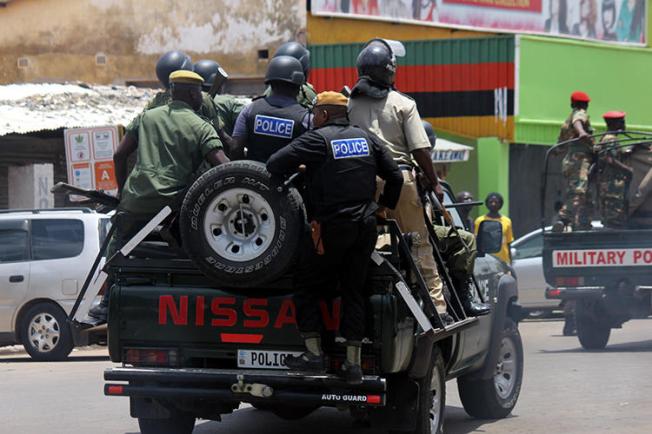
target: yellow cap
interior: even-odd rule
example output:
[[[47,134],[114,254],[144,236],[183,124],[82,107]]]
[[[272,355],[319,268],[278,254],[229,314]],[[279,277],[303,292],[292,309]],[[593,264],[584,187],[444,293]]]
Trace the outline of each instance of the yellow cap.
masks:
[[[341,93],[332,91],[324,91],[326,92],[319,93],[316,98],[315,106],[324,105],[348,106],[348,98]]]
[[[181,84],[190,84],[201,85],[204,81],[202,77],[198,74],[194,72],[186,70],[178,70],[171,73],[169,77],[170,83]]]

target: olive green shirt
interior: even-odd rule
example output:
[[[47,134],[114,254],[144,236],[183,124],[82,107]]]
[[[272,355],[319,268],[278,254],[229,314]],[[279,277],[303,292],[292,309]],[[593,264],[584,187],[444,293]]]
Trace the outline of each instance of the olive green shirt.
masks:
[[[389,151],[395,161],[399,164],[414,165],[411,153],[417,149],[430,149],[430,143],[418,112],[415,101],[399,92],[391,90],[385,98],[378,99],[363,95],[349,99],[349,116],[351,123],[376,135]]]
[[[215,131],[210,124],[197,115],[188,104],[180,101],[172,101],[167,105],[147,110],[134,119],[127,128],[127,134],[133,134],[138,138],[137,161],[124,186],[119,209],[133,213],[142,214],[159,212],[166,204],[177,210],[180,204],[178,194],[184,191],[194,180],[194,174],[208,153],[215,149],[221,149],[222,145]]]
[[[215,104],[209,94],[202,92],[202,98],[203,98],[201,107],[197,113],[208,122],[217,130],[223,127]],[[169,89],[157,93],[150,102],[146,105],[145,109],[146,111],[155,108],[166,105],[172,101],[171,93],[170,93]]]
[[[231,136],[238,116],[245,106],[245,103],[231,95],[216,95],[213,100],[217,111],[217,114],[220,120],[222,127],[227,134]]]
[[[315,99],[317,94],[313,86],[309,83],[304,83],[300,88],[297,97],[297,102],[307,108],[312,108]],[[272,87],[268,86],[263,94],[266,97],[271,95],[271,88]]]

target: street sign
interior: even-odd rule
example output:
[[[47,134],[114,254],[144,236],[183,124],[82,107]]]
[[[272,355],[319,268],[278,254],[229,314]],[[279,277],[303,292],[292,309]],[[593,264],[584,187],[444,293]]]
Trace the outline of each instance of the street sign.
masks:
[[[118,128],[113,126],[105,127],[64,129],[64,136],[68,175],[68,183],[81,188],[101,190],[112,195],[117,195],[117,184],[113,159],[113,155],[117,147],[119,134]],[[69,200],[80,201],[85,198],[72,195]]]

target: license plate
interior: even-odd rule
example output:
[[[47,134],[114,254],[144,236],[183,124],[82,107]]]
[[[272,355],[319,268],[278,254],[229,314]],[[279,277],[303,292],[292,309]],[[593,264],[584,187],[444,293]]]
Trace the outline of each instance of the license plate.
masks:
[[[299,356],[302,352],[276,351],[246,350],[241,349],[238,352],[238,368],[245,368],[268,369],[289,369],[285,365],[285,358],[289,355]]]

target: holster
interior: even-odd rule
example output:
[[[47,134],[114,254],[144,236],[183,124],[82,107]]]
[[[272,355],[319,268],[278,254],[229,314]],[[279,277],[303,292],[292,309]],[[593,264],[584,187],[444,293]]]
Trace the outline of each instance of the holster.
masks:
[[[311,236],[316,255],[324,255],[325,252],[324,249],[321,232],[321,223],[313,219],[310,223],[311,232]]]

